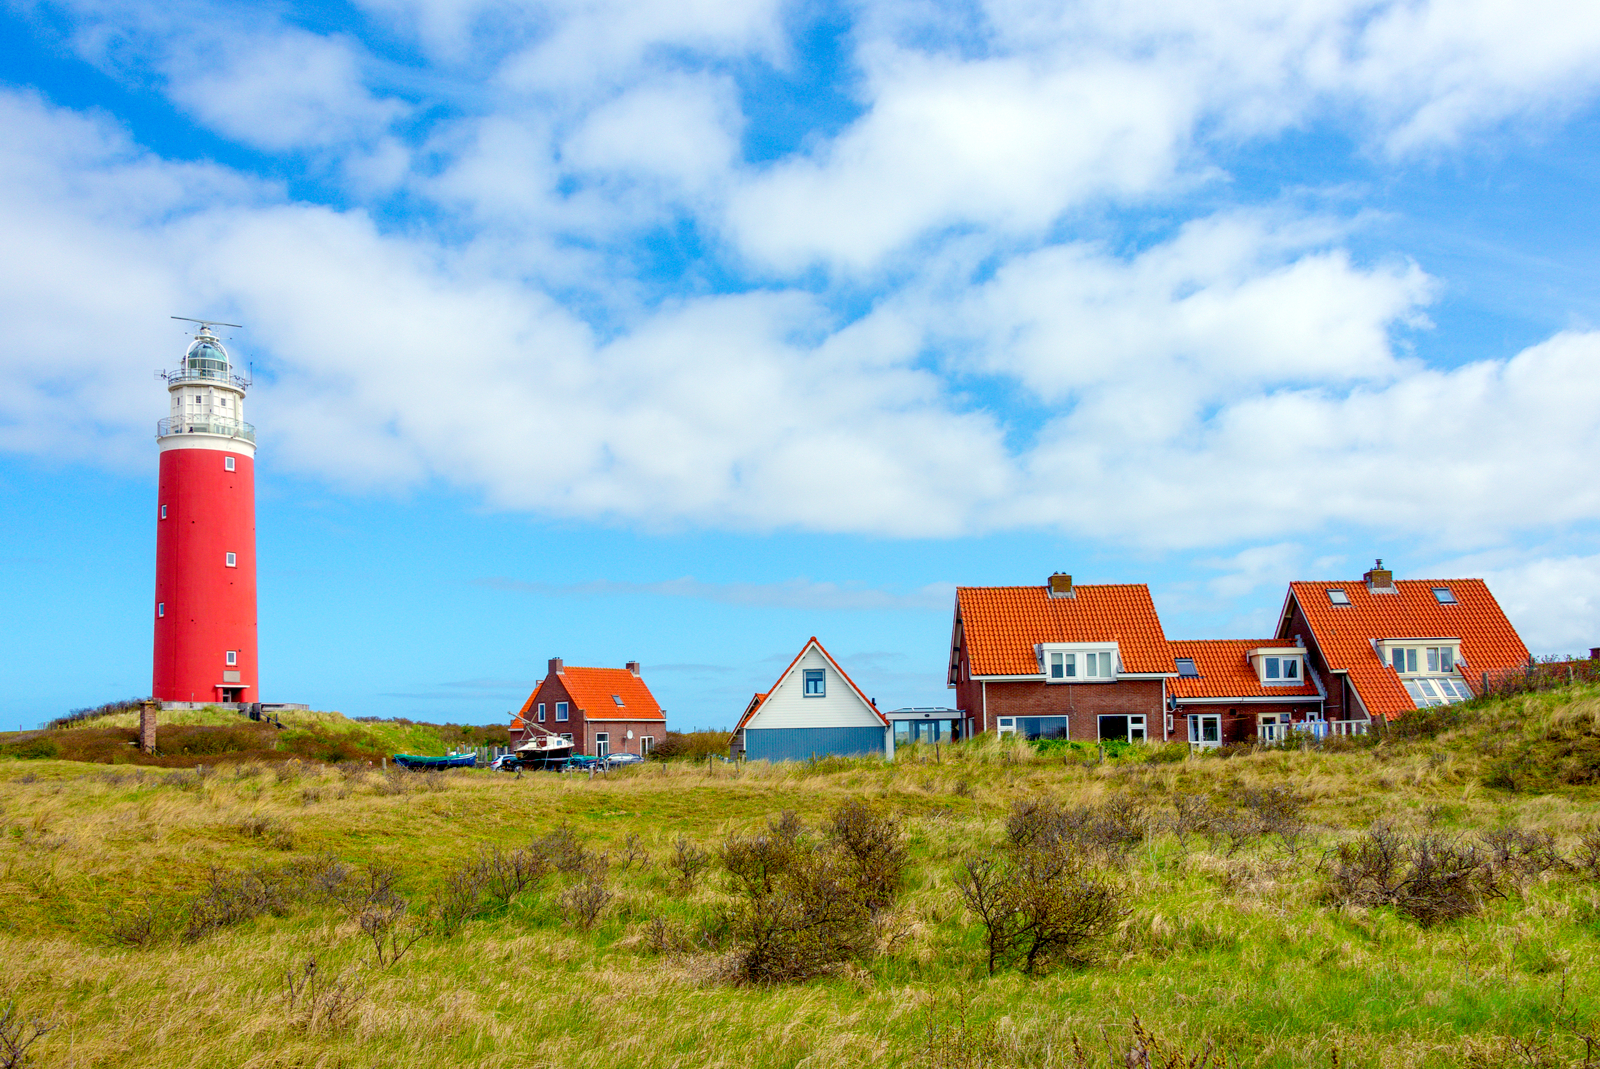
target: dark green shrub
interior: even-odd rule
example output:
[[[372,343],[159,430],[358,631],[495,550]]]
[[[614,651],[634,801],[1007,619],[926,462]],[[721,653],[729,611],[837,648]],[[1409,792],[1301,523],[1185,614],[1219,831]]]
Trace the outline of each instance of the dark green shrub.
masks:
[[[55,740],[42,736],[37,736],[4,747],[0,752],[6,756],[22,759],[54,759],[61,756],[61,748]]]

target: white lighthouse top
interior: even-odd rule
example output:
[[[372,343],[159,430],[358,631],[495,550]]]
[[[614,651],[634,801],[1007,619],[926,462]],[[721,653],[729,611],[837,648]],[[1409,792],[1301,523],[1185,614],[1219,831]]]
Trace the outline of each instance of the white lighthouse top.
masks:
[[[249,381],[233,372],[230,357],[222,342],[210,329],[211,324],[203,322],[186,350],[178,370],[163,373],[171,396],[169,418],[159,421],[157,435],[163,449],[180,448],[236,449],[253,455],[255,428],[243,420],[243,402]]]

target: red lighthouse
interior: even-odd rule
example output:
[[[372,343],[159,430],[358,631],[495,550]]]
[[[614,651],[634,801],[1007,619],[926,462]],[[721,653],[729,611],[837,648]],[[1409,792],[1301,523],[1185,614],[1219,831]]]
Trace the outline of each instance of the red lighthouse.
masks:
[[[158,422],[160,454],[152,696],[163,702],[225,703],[258,702],[255,533],[253,474],[254,428],[242,419],[247,380],[235,374],[222,343],[203,322],[177,370],[166,375],[171,400],[169,417]]]

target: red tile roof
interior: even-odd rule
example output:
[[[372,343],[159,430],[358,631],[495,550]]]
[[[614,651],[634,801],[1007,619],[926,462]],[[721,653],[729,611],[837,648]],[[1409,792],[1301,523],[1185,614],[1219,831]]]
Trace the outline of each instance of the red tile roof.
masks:
[[[780,674],[769,692],[759,692],[755,695],[734,729],[733,734],[737,734],[757,711],[769,695],[783,680],[810,648],[814,645],[844,681],[879,718],[886,726],[890,723],[866,695],[853,681],[815,636],[812,636]]]
[[[1249,640],[1197,640],[1173,641],[1169,643],[1173,656],[1192,658],[1200,674],[1199,678],[1179,676],[1168,681],[1168,692],[1179,698],[1279,698],[1287,700],[1320,698],[1320,693],[1308,676],[1297,686],[1264,686],[1248,657],[1250,651],[1262,647],[1294,645],[1277,639],[1253,639]]]
[[[1041,675],[1034,648],[1037,643],[1117,641],[1124,671],[1132,673],[1170,673],[1175,670],[1171,653],[1147,586],[1143,584],[1077,585],[1074,597],[1050,597],[1046,586],[982,587],[957,587],[957,605],[972,676]]]
[[[665,720],[664,713],[642,679],[626,669],[565,666],[559,677],[576,708],[590,719]],[[529,715],[550,677],[546,678],[526,701],[519,714],[525,718]],[[612,696],[620,696],[624,704],[618,705]]]
[[[1476,693],[1483,671],[1492,675],[1526,664],[1529,652],[1482,579],[1454,579],[1446,580],[1395,580],[1395,593],[1371,593],[1364,582],[1291,582],[1288,597],[1297,602],[1313,633],[1318,647],[1331,670],[1346,672],[1371,716],[1387,718],[1415,708],[1394,670],[1382,660],[1373,646],[1372,640],[1451,637],[1461,639],[1462,675]],[[1432,590],[1447,587],[1457,600],[1455,604],[1439,604]],[[1335,606],[1326,595],[1329,589],[1343,590],[1351,604]],[[1286,612],[1281,629],[1287,634],[1290,623]]]

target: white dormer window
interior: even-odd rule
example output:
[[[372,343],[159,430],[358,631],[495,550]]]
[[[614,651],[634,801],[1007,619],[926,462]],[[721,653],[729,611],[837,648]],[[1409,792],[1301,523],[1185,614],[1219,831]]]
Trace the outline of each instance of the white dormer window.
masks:
[[[1304,680],[1303,652],[1297,647],[1291,646],[1263,647],[1249,651],[1248,657],[1263,686],[1300,686]]]
[[[1042,644],[1037,648],[1046,683],[1114,682],[1119,665],[1116,643],[1058,643],[1054,644]]]
[[[1380,644],[1380,656],[1401,676],[1433,675],[1451,676],[1456,673],[1460,662],[1459,643],[1455,640],[1431,639],[1416,639],[1412,640],[1391,640]]]

